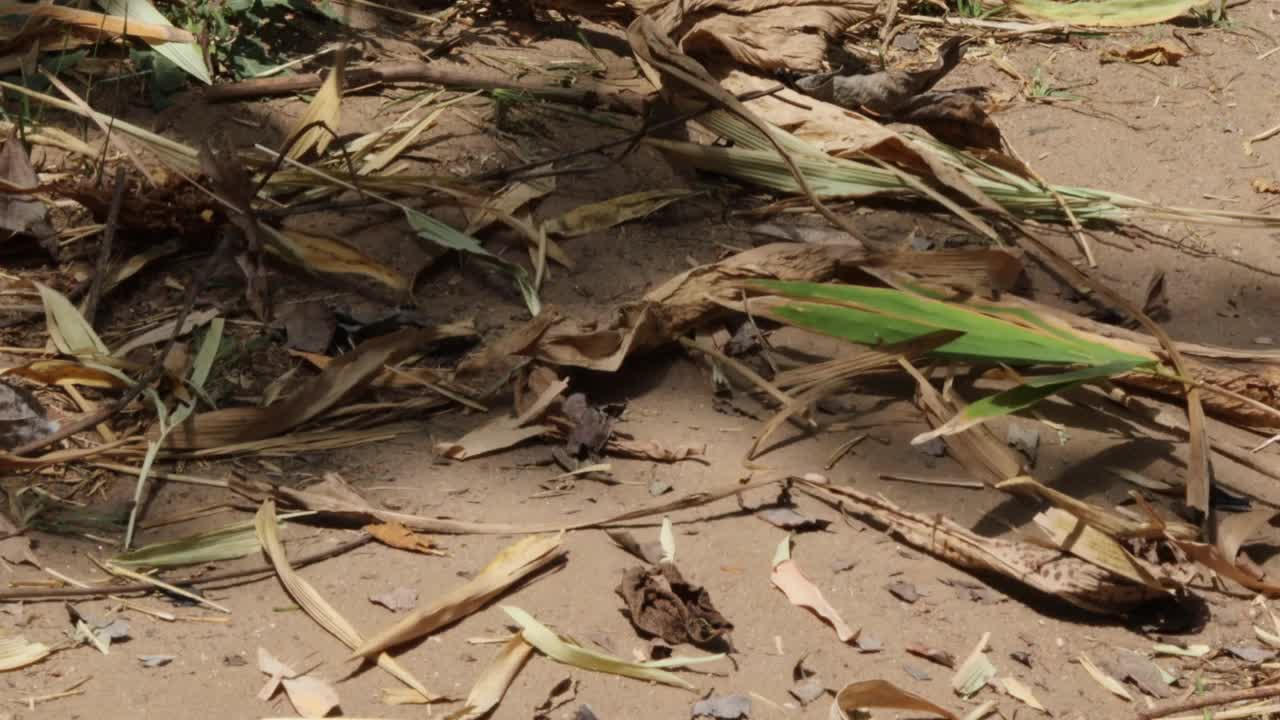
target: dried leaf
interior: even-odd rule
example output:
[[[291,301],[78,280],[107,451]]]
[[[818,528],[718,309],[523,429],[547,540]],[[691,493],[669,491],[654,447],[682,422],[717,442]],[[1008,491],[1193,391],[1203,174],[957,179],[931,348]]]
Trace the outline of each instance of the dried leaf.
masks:
[[[1202,644],[1193,644],[1185,647],[1164,643],[1153,645],[1153,652],[1158,655],[1168,655],[1193,658],[1200,658],[1205,656],[1212,652],[1212,648],[1208,645]]]
[[[179,42],[152,40],[145,41],[157,52],[194,77],[207,85],[213,84],[200,47],[193,42]],[[135,21],[150,26],[163,26],[172,27],[172,23],[156,9],[150,0],[96,0],[97,4],[103,8],[108,14],[124,18],[126,23]]]
[[[858,633],[848,626],[836,610],[826,601],[821,592],[803,573],[790,557],[790,545],[791,539],[788,535],[780,544],[775,554],[771,580],[775,586],[782,590],[792,604],[799,607],[807,608],[831,624],[841,642],[848,643],[854,640]]]
[[[281,582],[291,596],[312,619],[350,648],[356,648],[365,643],[358,631],[331,605],[319,593],[311,584],[296,573],[288,563],[284,547],[279,538],[273,500],[264,502],[255,519],[258,538],[271,561]],[[432,694],[415,678],[395,660],[385,653],[380,653],[376,659],[378,665],[411,688],[429,700],[438,699],[437,695]]]
[[[520,608],[504,605],[503,610],[521,627],[524,640],[552,659],[581,669],[618,675],[694,690],[693,685],[664,669],[715,661],[726,656],[720,654],[693,658],[674,656],[663,660],[640,663],[629,662],[606,654],[584,648],[559,636]]]
[[[752,703],[750,697],[740,694],[709,697],[694,704],[691,710],[692,717],[708,717],[720,720],[736,720],[748,718],[751,714]]]
[[[357,248],[337,238],[300,232],[295,230],[276,230],[263,226],[277,242],[266,245],[268,251],[311,272],[347,280],[351,283],[362,285],[372,281],[388,291],[390,297],[396,300],[403,300],[410,288],[410,282],[407,277],[394,269],[373,259]],[[286,252],[280,253],[282,247]]]
[[[36,281],[31,281],[39,293],[45,308],[47,327],[51,339],[61,354],[87,358],[106,356],[110,352],[72,302],[59,292]]]
[[[996,674],[997,670],[986,655],[986,650],[989,639],[991,633],[984,633],[974,650],[958,667],[951,683],[953,690],[958,694],[964,697],[970,697],[983,688]]]
[[[340,51],[335,54],[334,66],[304,112],[289,130],[286,138],[293,143],[285,149],[285,155],[288,159],[297,160],[314,148],[317,155],[323,155],[338,131],[342,96],[344,89],[344,52]]]
[[[1136,583],[1142,584],[1156,591],[1168,592],[1143,563],[1132,555],[1115,539],[1067,512],[1056,508],[1035,515],[1034,521],[1046,534],[1054,545],[1071,554]]]
[[[110,563],[124,567],[168,568],[207,563],[244,557],[258,551],[260,545],[254,521],[242,521],[176,539],[152,544],[112,557]],[[279,517],[281,521],[313,514],[304,512],[286,514]]]
[[[44,203],[25,194],[7,192],[0,196],[0,228],[15,234],[31,234],[39,238],[47,237],[53,233],[53,228],[47,223],[48,211]],[[17,137],[9,137],[0,148],[0,179],[14,190],[23,191],[36,189],[40,183],[23,142]]]
[[[107,34],[134,37],[139,39],[162,42],[194,43],[197,39],[189,32],[167,24],[157,24],[138,21],[128,21],[118,16],[110,15],[63,6],[49,5],[32,6],[14,3],[5,5],[5,14],[23,15],[48,19],[82,30]]]
[[[365,386],[383,370],[384,366],[398,362],[443,336],[440,328],[410,329],[402,330],[364,342],[355,349],[330,363],[320,375],[305,383],[290,397],[267,408],[249,407],[229,408],[196,414],[169,434],[165,447],[175,450],[197,450],[254,441],[277,436],[321,415]],[[153,428],[149,434],[158,437],[158,429]]]
[[[563,557],[565,551],[561,535],[548,536],[529,536],[518,541],[502,551],[478,574],[466,583],[443,595],[388,628],[380,631],[354,649],[353,655],[366,657],[423,636],[473,613],[520,581]]]
[[[517,634],[506,643],[495,658],[484,670],[473,686],[462,708],[446,717],[445,720],[477,720],[485,716],[497,706],[517,674],[532,654],[534,648],[524,640],[522,635]]]
[[[124,357],[134,350],[144,346],[166,342],[173,334],[178,320],[174,319],[143,332],[127,340],[114,351],[113,356],[118,357]],[[188,314],[182,325],[181,330],[177,333],[179,337],[183,337],[197,328],[209,323],[220,314],[219,308],[210,308],[206,310],[196,310]]]
[[[1086,3],[1072,3],[1053,0],[1013,0],[1011,7],[1020,14],[1030,19],[1081,26],[1106,27],[1133,27],[1161,23],[1183,15],[1193,8],[1203,5],[1205,0],[1098,0]]]
[[[297,712],[305,718],[323,718],[340,705],[339,693],[329,684],[312,676],[304,676],[295,678],[286,678],[282,682],[291,703]]]
[[[1030,687],[1021,681],[1011,676],[1000,679],[999,682],[1003,688],[1005,693],[1019,701],[1035,709],[1048,714],[1046,708],[1038,701]]]
[[[914,644],[906,647],[907,652],[926,659],[948,668],[954,668],[956,663],[954,655],[947,651],[919,644]]]
[[[1255,193],[1280,194],[1280,182],[1273,180],[1269,180],[1265,178],[1258,177],[1253,179],[1250,184]]]
[[[662,550],[662,556],[659,562],[671,563],[675,563],[676,553],[676,548],[673,527],[669,517],[664,516],[659,535],[659,543]]]
[[[1082,652],[1078,658],[1080,663],[1093,679],[1110,692],[1128,702],[1132,702],[1133,698],[1122,684],[1102,671]]]
[[[1028,476],[1019,476],[1000,483],[995,487],[1008,492],[1039,497],[1108,535],[1117,538],[1161,538],[1167,533],[1178,538],[1192,539],[1199,535],[1198,529],[1188,524],[1176,521],[1168,522],[1144,522],[1130,519],[1108,511],[1094,504],[1072,497],[1045,485]]]
[[[702,587],[687,581],[676,567],[668,562],[662,560],[658,565],[651,567],[634,567],[624,571],[622,580],[616,591],[626,604],[629,618],[634,626],[644,633],[658,637],[671,645],[690,643],[701,646],[717,640],[733,629],[733,625],[716,610],[707,591]]]
[[[926,69],[917,71],[889,70],[863,75],[846,75],[836,72],[800,77],[795,82],[797,88],[815,98],[851,110],[865,109],[879,115],[891,116],[922,93],[929,90],[956,67],[964,55],[965,39],[958,35],[947,40],[938,50],[939,56],[933,65]]]
[[[371,525],[366,525],[363,529],[380,542],[388,546],[424,554],[441,556],[445,554],[442,550],[435,546],[431,540],[414,532],[400,523],[394,522],[387,522]]]
[[[257,652],[259,670],[271,677],[258,693],[257,698],[263,701],[269,700],[275,693],[284,679],[297,677],[298,673],[289,666],[277,659],[264,648],[260,646]]]
[[[76,361],[52,359],[35,361],[23,366],[0,370],[0,375],[10,375],[45,385],[73,385],[81,387],[91,387],[101,389],[122,389],[128,386],[127,382],[119,375],[97,368],[86,366]]]
[[[868,716],[859,712],[871,708],[880,708],[911,711],[913,713],[926,713],[950,720],[959,720],[958,716],[918,695],[902,689],[885,680],[871,680],[848,684],[838,692],[829,713],[832,720],[852,720]]]
[[[463,460],[504,449],[549,432],[549,427],[535,423],[568,386],[567,378],[548,385],[528,409],[515,417],[498,417],[468,433],[457,441],[440,443],[434,450],[441,456],[457,460]]]
[[[635,219],[641,219],[674,202],[696,195],[697,191],[678,189],[657,189],[617,196],[605,201],[580,206],[546,222],[543,227],[547,233],[567,237],[575,237],[610,228]]]
[[[1149,64],[1159,66],[1176,66],[1187,53],[1183,47],[1171,40],[1165,40],[1160,42],[1149,43],[1122,48],[1106,48],[1100,56],[1103,63],[1120,61],[1138,64]]]
[[[29,643],[23,636],[11,636],[0,639],[0,672],[18,669],[31,665],[50,655],[51,649],[40,643]]]

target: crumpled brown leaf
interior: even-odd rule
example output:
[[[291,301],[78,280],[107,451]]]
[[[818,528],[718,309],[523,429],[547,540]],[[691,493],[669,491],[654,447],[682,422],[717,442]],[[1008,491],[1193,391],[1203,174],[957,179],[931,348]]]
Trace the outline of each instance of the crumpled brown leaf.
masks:
[[[1171,40],[1137,45],[1126,48],[1107,48],[1101,54],[1101,63],[1118,62],[1128,62],[1138,64],[1149,64],[1159,66],[1176,66],[1186,54],[1185,49]]]
[[[691,583],[684,579],[677,567],[670,563],[661,563],[653,567],[634,567],[625,571],[621,582],[616,591],[626,603],[633,625],[643,632],[656,636],[673,645],[686,643],[704,645],[718,639],[733,629],[733,625],[715,609],[705,588]]]
[[[812,97],[846,109],[867,111],[884,119],[920,125],[944,141],[956,145],[997,149],[1001,146],[999,130],[974,95],[958,91],[932,91],[933,86],[954,69],[963,57],[965,38],[952,37],[939,48],[937,61],[929,67],[918,70],[893,69],[862,75],[844,75],[839,71],[811,75],[797,79],[795,84],[798,89]]]
[[[769,71],[784,69],[801,72],[821,70],[830,41],[859,19],[875,9],[876,3],[834,2],[826,0],[629,0],[628,4],[640,15],[647,15],[688,54],[704,57],[724,53],[738,64]]]

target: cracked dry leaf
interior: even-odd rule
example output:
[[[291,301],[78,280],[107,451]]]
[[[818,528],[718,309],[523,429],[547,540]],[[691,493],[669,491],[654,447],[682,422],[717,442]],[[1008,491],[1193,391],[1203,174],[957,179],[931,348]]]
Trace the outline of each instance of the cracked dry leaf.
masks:
[[[971,697],[984,687],[995,677],[997,670],[986,654],[986,650],[990,636],[989,632],[983,635],[969,656],[961,664],[957,669],[951,683],[953,690],[963,697]]]
[[[498,416],[455,441],[436,444],[435,451],[441,456],[456,460],[463,460],[498,451],[550,432],[549,426],[537,422],[568,386],[568,379],[564,378],[552,383],[542,391],[530,406],[517,416]]]
[[[831,720],[852,720],[874,717],[865,712],[870,708],[905,710],[915,713],[928,713],[949,720],[959,720],[958,716],[920,696],[900,688],[887,681],[881,680],[872,680],[848,684],[838,692],[829,713]]]
[[[791,537],[787,536],[779,545],[776,551],[770,580],[782,592],[793,605],[809,609],[832,626],[841,642],[848,643],[856,639],[859,632],[851,628],[828,602],[817,587],[804,574],[791,558],[790,551]]]
[[[393,625],[378,632],[368,640],[357,644],[352,655],[367,657],[428,634],[471,614],[522,580],[563,557],[565,553],[562,534],[543,536],[529,536],[521,539],[506,548],[470,581],[439,597]]]

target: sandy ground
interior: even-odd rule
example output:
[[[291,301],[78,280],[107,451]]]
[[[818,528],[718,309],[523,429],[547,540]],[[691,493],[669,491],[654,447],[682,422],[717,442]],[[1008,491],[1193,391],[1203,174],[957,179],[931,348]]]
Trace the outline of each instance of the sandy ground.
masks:
[[[1006,583],[988,583],[896,542],[880,532],[800,496],[798,510],[833,522],[827,531],[797,535],[793,557],[850,623],[884,646],[874,653],[840,643],[823,622],[790,604],[769,582],[770,560],[784,533],[728,501],[674,515],[679,562],[686,576],[706,587],[719,610],[734,624],[732,660],[705,666],[705,674],[685,673],[699,693],[578,670],[535,655],[493,715],[494,719],[571,718],[586,705],[602,720],[687,717],[700,694],[751,693],[753,718],[827,716],[828,699],[802,708],[788,693],[799,660],[832,690],[856,680],[883,678],[959,712],[992,699],[1005,719],[1039,714],[990,688],[964,701],[950,690],[951,671],[905,652],[911,644],[925,644],[964,658],[986,632],[999,676],[1022,679],[1056,718],[1131,718],[1135,706],[1105,692],[1075,660],[1082,653],[1105,665],[1126,650],[1147,651],[1156,640],[1114,619],[1091,617]],[[707,442],[706,461],[668,465],[613,459],[616,487],[581,480],[551,494],[550,444],[538,444],[462,463],[437,463],[430,448],[483,422],[482,415],[443,414],[397,440],[345,451],[221,464],[188,463],[185,471],[217,477],[231,473],[294,482],[336,471],[372,498],[402,511],[498,522],[556,521],[617,512],[650,502],[649,482],[664,481],[680,493],[719,487],[752,475],[818,472],[921,512],[942,512],[986,534],[1030,535],[1031,508],[992,492],[883,482],[881,473],[956,478],[965,472],[949,458],[928,458],[907,444],[925,425],[897,387],[869,387],[851,398],[859,426],[844,433],[792,438],[748,469],[742,459],[767,411],[741,392],[731,403],[748,417],[715,403],[705,368],[677,352],[637,359],[615,376],[581,377],[574,383],[597,401],[626,401],[623,431],[660,443]],[[995,117],[1009,140],[1046,177],[1055,182],[1104,188],[1170,204],[1249,210],[1268,203],[1248,185],[1255,176],[1273,179],[1280,140],[1259,143],[1253,158],[1241,150],[1244,139],[1273,125],[1278,55],[1258,60],[1275,25],[1270,5],[1257,1],[1234,10],[1228,29],[1167,26],[1076,42],[979,47],[944,86],[979,85],[1016,97],[1020,84],[991,61],[1002,54],[1021,72],[1088,98],[1087,107],[1019,102]],[[427,708],[380,704],[380,690],[397,684],[380,670],[345,663],[346,649],[297,609],[274,578],[209,592],[233,614],[177,607],[184,620],[167,624],[126,610],[133,637],[104,656],[85,646],[59,653],[36,667],[0,675],[0,718],[250,718],[294,715],[286,699],[259,702],[258,647],[338,684],[346,717],[427,717]],[[1104,233],[1098,237],[1099,276],[1137,300],[1154,269],[1167,272],[1171,314],[1165,327],[1177,338],[1250,347],[1260,336],[1279,337],[1280,288],[1274,238],[1263,231],[1146,223],[1154,238]],[[516,605],[585,645],[630,658],[650,649],[623,615],[614,588],[633,560],[598,530],[568,535],[568,563],[463,620],[396,654],[432,691],[462,699],[497,647],[470,641],[509,633],[500,604]],[[551,276],[544,298],[572,313],[593,316],[688,267],[719,258],[726,246],[747,247],[754,239],[723,217],[721,201],[734,191],[716,183],[711,194],[626,226],[564,243],[579,268]],[[427,600],[473,576],[513,537],[438,537],[448,555],[430,558],[372,544],[302,571],[356,627],[368,633],[397,619],[368,598],[403,585]],[[1065,442],[1043,424],[1037,478],[1073,495],[1118,503],[1130,489],[1103,470],[1117,465],[1176,482],[1184,475],[1183,443],[1126,429],[1050,404],[1045,416],[1072,422]],[[620,164],[565,178],[536,213],[548,218],[576,204],[649,188],[703,182],[643,148]],[[521,320],[522,308],[513,293],[447,266],[429,278],[432,320],[470,316],[491,339]],[[423,152],[458,172],[502,165],[510,142],[465,122],[443,126],[446,139]],[[401,225],[373,214],[318,221],[403,268],[424,262]],[[913,210],[873,208],[853,217],[874,240],[898,241],[914,229],[936,240],[966,233],[946,220]],[[1248,599],[1204,592],[1212,618],[1203,629],[1178,641],[1254,645]],[[52,644],[64,636],[68,611],[57,601],[0,606],[0,626]],[[1100,48],[1174,36],[1195,49],[1177,68],[1098,63]],[[86,580],[101,577],[89,559],[112,551],[83,539],[39,534],[37,554],[51,567]],[[1184,684],[1233,685],[1263,670],[1228,661],[1161,660]],[[162,483],[147,511],[160,519],[225,499],[214,491]],[[345,531],[301,528],[286,533],[294,556],[349,539]],[[1274,502],[1280,495],[1264,478],[1221,460],[1222,481]],[[520,140],[527,152],[589,144],[591,134],[562,131]],[[295,102],[221,109],[246,118],[274,111],[277,129],[303,108]],[[199,108],[164,118],[169,132],[194,137],[205,131]],[[232,520],[225,514],[143,534],[146,543]],[[822,469],[831,451],[861,431],[872,435],[831,470]],[[577,695],[554,709],[537,710],[566,677]],[[21,699],[58,693],[85,679],[79,694],[26,707]],[[912,604],[885,589],[892,582],[911,582],[921,597]],[[1037,276],[1036,297],[1064,303],[1055,284]],[[116,602],[75,602],[83,612],[108,615]],[[6,583],[34,579],[34,569],[0,570]],[[144,668],[137,656],[175,655],[164,667]],[[748,509],[774,499],[772,490],[746,494]],[[645,522],[633,531],[644,541],[657,539],[657,525]],[[111,495],[127,494],[131,482],[116,477]],[[546,46],[580,54],[577,43],[556,41]],[[1070,240],[1056,234],[1054,242],[1070,255]],[[405,42],[388,38],[382,47],[404,50]],[[355,112],[349,130],[372,119]],[[485,105],[465,110],[481,122]],[[1010,655],[1027,652],[1029,668]],[[332,297],[327,288],[298,291]]]

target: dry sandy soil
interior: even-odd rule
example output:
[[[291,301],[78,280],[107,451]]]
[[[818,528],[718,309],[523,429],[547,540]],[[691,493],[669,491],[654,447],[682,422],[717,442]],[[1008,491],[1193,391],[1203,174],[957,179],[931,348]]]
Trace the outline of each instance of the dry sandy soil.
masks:
[[[992,699],[1005,719],[1039,714],[990,688],[964,701],[950,690],[951,671],[905,652],[911,644],[926,644],[963,658],[987,632],[998,673],[1023,680],[1056,718],[1131,718],[1137,707],[1105,692],[1075,660],[1083,652],[1102,664],[1129,650],[1148,651],[1157,639],[1115,619],[1092,617],[1007,583],[978,579],[800,496],[799,511],[833,521],[827,531],[797,535],[793,557],[850,623],[884,646],[876,653],[841,644],[818,618],[791,605],[769,582],[770,560],[784,533],[728,501],[674,515],[679,564],[734,625],[731,659],[685,675],[704,693],[752,693],[752,718],[826,717],[828,699],[801,708],[788,693],[800,658],[828,688],[881,677],[959,712]],[[623,431],[664,445],[707,442],[706,461],[671,464],[611,459],[619,486],[579,481],[551,494],[550,444],[540,443],[462,463],[439,463],[430,448],[483,422],[479,414],[441,414],[395,440],[338,452],[227,463],[186,463],[185,471],[216,478],[234,472],[293,484],[336,471],[376,501],[410,512],[498,522],[558,521],[612,513],[652,502],[647,486],[658,479],[682,494],[773,473],[818,472],[921,512],[943,512],[986,535],[1032,535],[1032,507],[988,491],[883,482],[883,473],[960,479],[965,471],[950,458],[929,458],[907,444],[925,426],[901,386],[865,388],[850,398],[858,426],[845,432],[790,438],[749,469],[742,459],[767,411],[744,393],[718,404],[705,366],[675,352],[632,360],[620,374],[575,380],[596,402],[627,402]],[[1173,205],[1251,210],[1269,202],[1249,186],[1254,177],[1274,178],[1280,140],[1259,143],[1253,158],[1241,151],[1244,139],[1273,125],[1280,54],[1259,60],[1276,25],[1273,6],[1260,0],[1233,9],[1231,26],[1162,25],[1129,33],[1043,44],[1030,40],[978,46],[943,87],[979,86],[1018,99],[1021,84],[993,62],[1000,56],[1023,74],[1086,98],[1077,103],[1012,101],[995,119],[1022,156],[1053,182],[1104,188]],[[284,696],[259,702],[258,647],[337,683],[346,717],[410,718],[452,710],[380,704],[380,688],[396,685],[384,672],[344,662],[347,650],[298,609],[274,578],[208,592],[234,612],[212,623],[200,608],[173,609],[189,621],[167,623],[125,611],[133,636],[104,656],[87,646],[60,652],[37,666],[0,675],[0,718],[251,718],[295,715]],[[695,183],[709,193],[633,224],[564,243],[579,267],[550,277],[544,299],[572,314],[594,316],[688,267],[760,241],[723,210],[760,202],[713,178],[693,176],[643,148],[618,165],[591,159],[592,173],[562,176],[556,192],[536,207],[538,218],[625,192]],[[1171,309],[1166,328],[1177,338],[1250,348],[1258,337],[1280,337],[1280,270],[1275,237],[1264,231],[1149,223],[1150,236],[1098,235],[1099,277],[1136,300],[1155,269],[1166,271]],[[468,641],[509,633],[500,604],[516,605],[586,645],[630,658],[651,648],[623,616],[614,588],[633,560],[598,530],[570,533],[568,563],[398,655],[435,692],[462,699],[497,647]],[[428,600],[479,571],[512,537],[441,536],[444,557],[422,556],[371,544],[302,572],[357,627],[368,633],[397,617],[368,598],[403,585]],[[1036,423],[1043,443],[1035,476],[1065,492],[1111,505],[1133,489],[1103,470],[1118,465],[1178,484],[1184,475],[1185,443],[1049,404],[1044,415],[1071,424],[1064,437]],[[698,694],[575,669],[535,655],[492,716],[500,720],[536,717],[555,685],[569,678],[577,696],[544,716],[572,718],[584,704],[602,720],[688,717]],[[601,137],[560,118],[542,118],[547,133],[495,134],[487,125],[488,105],[477,101],[444,125],[422,156],[460,174],[503,165],[516,145],[530,158],[585,145]],[[517,296],[449,265],[427,278],[428,317],[436,322],[472,315],[488,339],[497,338],[525,316]],[[297,227],[324,226],[402,268],[418,267],[425,257],[387,215],[354,215],[299,222]],[[896,244],[911,233],[939,241],[969,233],[925,208],[868,206],[852,216],[870,238]],[[226,116],[270,118],[275,134],[304,108],[296,101],[177,109],[156,122],[168,133],[192,139]],[[1254,645],[1249,598],[1203,591],[1212,618],[1180,641]],[[52,645],[69,626],[59,601],[0,606],[0,626]],[[102,577],[88,559],[113,550],[83,538],[38,534],[37,555],[51,567],[82,579]],[[1178,68],[1099,63],[1101,48],[1177,36],[1193,49]],[[1229,687],[1268,670],[1233,661],[1163,660],[1186,688],[1203,672],[1207,687]],[[225,499],[216,491],[162,482],[147,509],[148,518],[164,518]],[[154,277],[109,302],[112,321],[121,323],[175,299]],[[1242,467],[1220,460],[1220,479],[1263,500],[1280,501],[1280,489]],[[349,539],[348,531],[296,527],[287,534],[294,556]],[[344,132],[374,127],[377,98],[352,99]],[[231,521],[225,514],[143,533],[147,543]],[[289,296],[359,304],[359,298],[295,282]],[[412,51],[412,39],[378,35],[373,54],[389,58]],[[822,468],[833,449],[861,431],[871,436],[828,472]],[[540,51],[585,57],[577,42],[541,38]],[[1038,275],[1032,292],[1045,301],[1065,304],[1057,285]],[[921,598],[908,604],[885,590],[893,581],[913,583]],[[16,701],[60,692],[84,679],[80,693],[28,707]],[[46,577],[27,566],[0,570],[5,583]],[[117,609],[115,602],[91,601],[75,607],[104,617]],[[115,475],[107,494],[117,499],[130,493],[131,480]],[[164,667],[144,668],[137,657],[156,654],[176,656]],[[745,495],[747,508],[773,500],[773,490]],[[43,343],[42,327],[28,326],[23,344]],[[923,51],[894,53],[901,63],[928,60]],[[657,539],[655,523],[632,530],[644,541]],[[250,374],[248,396],[273,379]],[[1070,239],[1055,232],[1053,243],[1073,257]],[[19,476],[4,481],[10,491],[30,481]],[[1027,652],[1029,667],[1010,657]]]

